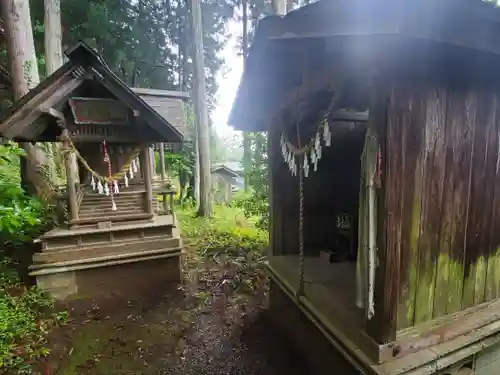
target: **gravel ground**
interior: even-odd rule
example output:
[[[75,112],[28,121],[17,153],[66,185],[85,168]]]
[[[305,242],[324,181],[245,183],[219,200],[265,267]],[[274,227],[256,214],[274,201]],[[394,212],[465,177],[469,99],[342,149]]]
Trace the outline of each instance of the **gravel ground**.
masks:
[[[287,338],[275,331],[266,318],[266,305],[265,291],[260,290],[238,303],[228,303],[228,292],[221,288],[225,283],[221,281],[229,272],[212,267],[206,269],[202,277],[196,277],[196,282],[186,282],[179,292],[155,293],[150,296],[141,295],[129,301],[114,299],[81,302],[69,306],[71,319],[67,326],[56,329],[49,338],[49,345],[52,350],[52,355],[37,366],[39,375],[198,375],[246,375],[289,375],[310,373],[298,354],[290,347]],[[199,305],[200,291],[205,297],[204,303]]]
[[[297,361],[298,355],[288,344],[284,337],[274,330],[267,324],[264,314],[261,310],[253,319],[249,320],[241,327],[228,328],[221,316],[213,314],[203,314],[196,317],[192,333],[188,336],[186,349],[182,364],[164,373],[171,375],[195,375],[199,374],[214,375],[255,375],[304,374],[309,372],[304,364]]]

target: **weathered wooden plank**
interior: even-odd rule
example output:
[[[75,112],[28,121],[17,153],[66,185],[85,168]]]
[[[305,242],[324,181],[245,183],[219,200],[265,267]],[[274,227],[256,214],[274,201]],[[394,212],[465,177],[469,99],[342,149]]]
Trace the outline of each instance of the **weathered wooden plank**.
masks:
[[[415,311],[414,324],[428,320],[432,317],[434,308],[435,288],[438,270],[437,265],[439,250],[439,234],[444,172],[444,142],[446,102],[446,91],[441,88],[427,88],[422,94],[423,106],[415,108],[421,113],[416,115],[415,125],[425,128],[424,138],[421,146],[418,163],[421,169],[421,184],[419,217],[413,223],[414,242],[418,249],[412,250],[419,255],[412,264],[412,273],[418,275],[415,286],[416,292],[414,297]]]
[[[486,179],[488,166],[488,150],[491,156],[491,150],[487,148],[493,146],[488,139],[495,138],[495,122],[496,102],[494,97],[485,91],[478,94],[476,117],[474,133],[472,164],[468,221],[467,226],[464,277],[464,287],[462,303],[462,309],[483,302],[486,278],[487,262],[487,250],[489,230],[488,223],[492,215],[493,184],[488,184]]]
[[[444,263],[448,263],[447,283],[443,282],[446,291],[442,290],[442,295],[447,297],[446,306],[444,313],[451,313],[461,309],[463,291],[465,240],[466,222],[469,193],[473,139],[472,129],[474,120],[476,96],[461,89],[450,89],[448,99],[447,121],[448,125],[445,138],[447,152],[446,159],[446,173],[444,181],[443,206],[440,239],[441,256]]]
[[[421,118],[415,124],[420,123],[425,129],[425,138],[422,145],[419,163],[422,167],[422,193],[420,219],[420,234],[418,244],[418,260],[412,266],[418,269],[413,272],[418,274],[415,298],[415,324],[431,319],[433,315],[438,253],[439,255],[438,245],[440,210],[440,206],[442,194],[442,166],[441,162],[443,146],[444,121],[445,96],[443,92],[433,88],[428,88],[423,95],[423,106],[415,109],[421,112],[415,114]]]
[[[442,222],[445,218],[442,212],[446,161],[446,136],[451,130],[447,124],[446,114],[447,98],[447,94],[446,89],[442,88],[429,89],[428,96],[428,119],[427,126],[428,138],[426,144],[426,150],[429,146],[432,150],[428,154],[429,159],[426,165],[429,179],[426,194],[428,194],[428,200],[426,225],[425,229],[432,255],[436,257],[436,250],[439,251],[443,245],[440,240],[440,231],[442,228]],[[445,314],[446,309],[447,291],[448,291],[447,284],[449,272],[449,257],[437,254],[436,268],[431,271],[435,278],[434,287],[432,294],[434,301],[432,308],[432,316],[437,317]],[[446,246],[445,251],[450,250]]]
[[[490,230],[488,247],[489,255],[486,274],[485,299],[490,300],[500,297],[500,209],[500,132],[500,98],[497,94],[496,99],[496,130],[495,128],[496,138],[493,134],[494,139],[490,140],[492,144],[492,152],[491,159],[496,159],[494,167],[490,176],[488,176],[488,183],[494,186],[492,205],[492,212],[490,220]]]
[[[401,108],[400,121],[402,136],[402,169],[401,173],[402,185],[401,248],[400,299],[398,309],[398,330],[413,325],[415,314],[415,300],[417,288],[418,254],[420,230],[420,218],[421,214],[423,171],[422,155],[425,138],[425,110],[422,90],[416,91],[412,89],[410,93],[398,95],[398,100],[403,101]]]
[[[378,223],[379,229],[377,233],[380,237],[378,243],[384,245],[379,256],[379,265],[377,269],[375,291],[375,315],[370,322],[372,335],[377,341],[382,343],[394,339],[397,326],[397,304],[399,296],[400,250],[401,226],[401,183],[402,161],[401,154],[402,138],[399,118],[397,109],[399,91],[393,87],[388,94],[389,106],[387,116],[387,122],[384,127],[384,139],[380,141],[384,144],[383,171],[383,198],[384,206],[379,205],[379,213],[384,212],[385,214]],[[382,127],[385,122],[384,107],[386,103],[383,99],[384,91],[380,90],[375,96],[373,105],[377,110],[376,118],[372,119],[376,128]]]

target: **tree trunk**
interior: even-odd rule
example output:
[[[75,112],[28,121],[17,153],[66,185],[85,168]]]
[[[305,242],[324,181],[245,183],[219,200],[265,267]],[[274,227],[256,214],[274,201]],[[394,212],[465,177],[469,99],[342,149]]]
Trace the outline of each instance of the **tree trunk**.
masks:
[[[47,77],[53,73],[63,65],[62,38],[61,13],[60,0],[44,0],[44,41],[45,53],[46,73]],[[57,176],[59,171],[66,171],[66,168],[61,168],[62,164],[66,165],[62,155],[60,143],[52,143],[52,152],[50,165],[52,176]],[[76,155],[71,153],[71,168],[70,173],[72,173],[75,181],[79,181],[78,165]],[[58,174],[63,180],[65,176],[63,173]]]
[[[244,180],[244,186],[245,192],[248,192],[250,185],[249,181],[249,177],[251,170],[251,143],[250,138],[248,132],[243,132],[243,158]],[[242,0],[243,23],[242,40],[242,49],[244,65],[244,71],[246,66],[246,60],[248,53],[248,4],[247,0]]]
[[[44,20],[45,36],[44,40],[45,44],[45,59],[47,74],[47,76],[50,75],[63,65],[62,42],[61,15],[60,6],[60,0],[44,0],[45,14]]]
[[[38,68],[34,45],[29,4],[29,0],[4,0],[0,2],[6,38],[10,72],[12,77],[13,85],[14,99],[18,100],[39,83],[39,77]],[[23,186],[29,193],[44,197],[48,197],[52,192],[52,187],[50,181],[50,171],[47,167],[47,160],[46,153],[40,145],[33,145],[29,143],[23,143],[19,145],[25,150],[26,154],[21,164]]]
[[[195,108],[196,116],[199,157],[200,187],[199,216],[211,216],[211,208],[210,169],[210,155],[208,113],[205,99],[206,95],[203,38],[201,6],[201,0],[191,0],[191,9],[193,36],[193,53],[194,75],[193,85],[195,96]]]

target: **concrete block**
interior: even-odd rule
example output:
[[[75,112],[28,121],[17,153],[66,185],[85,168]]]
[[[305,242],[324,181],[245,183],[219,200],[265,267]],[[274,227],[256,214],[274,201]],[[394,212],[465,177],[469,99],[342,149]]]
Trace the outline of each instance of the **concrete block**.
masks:
[[[37,286],[41,289],[47,292],[54,298],[58,300],[64,300],[73,295],[78,293],[78,286],[76,280],[76,276],[75,272],[60,272],[62,273],[57,273],[45,275],[39,275],[36,277],[37,281]]]

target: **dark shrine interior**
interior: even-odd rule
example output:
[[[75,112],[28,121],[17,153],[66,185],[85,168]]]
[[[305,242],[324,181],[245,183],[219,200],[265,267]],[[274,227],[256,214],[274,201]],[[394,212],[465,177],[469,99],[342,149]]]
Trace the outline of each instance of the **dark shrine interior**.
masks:
[[[349,120],[338,116],[328,115],[332,139],[331,147],[322,147],[322,157],[315,172],[312,167],[308,177],[304,179],[304,244],[306,256],[317,256],[321,253],[327,253],[331,263],[348,262],[355,262],[357,254],[358,234],[358,221],[361,157],[364,145],[368,114],[367,95],[369,91],[365,82],[352,82],[343,91],[338,107],[345,113],[365,114],[361,119]],[[287,138],[296,146],[299,132],[301,145],[306,144],[315,134],[319,124],[324,117],[334,94],[333,92],[323,91],[309,97],[307,103],[297,107],[283,122],[287,124],[285,132]],[[298,207],[299,193],[298,178],[292,175],[280,154],[281,162],[280,173],[280,183],[286,184],[288,193],[282,198],[287,201],[284,205],[285,227],[298,229]],[[284,233],[284,253],[298,254],[297,240],[292,241],[293,233]],[[298,237],[298,231],[292,230]]]

